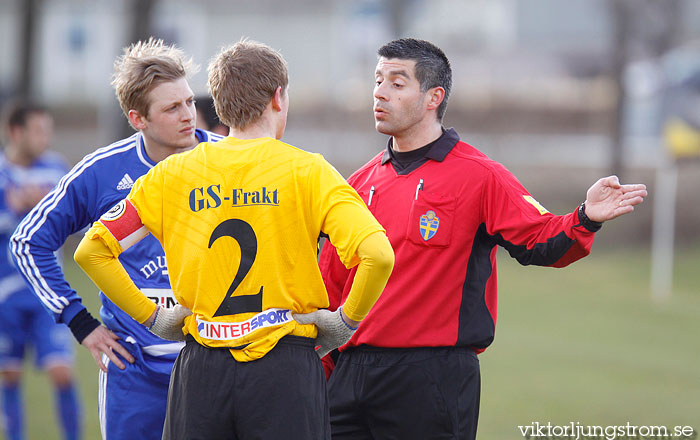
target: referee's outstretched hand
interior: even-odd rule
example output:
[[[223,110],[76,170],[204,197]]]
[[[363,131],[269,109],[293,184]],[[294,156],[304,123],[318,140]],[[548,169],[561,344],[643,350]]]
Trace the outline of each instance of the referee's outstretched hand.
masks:
[[[103,363],[101,354],[105,354],[109,359],[113,363],[119,368],[123,370],[125,366],[121,359],[122,358],[130,363],[134,363],[134,357],[117,341],[121,338],[101,324],[97,327],[82,340],[81,345],[85,346],[90,352],[99,368],[106,373],[108,367]],[[117,352],[121,357],[117,356]]]
[[[646,187],[644,184],[628,184],[624,185],[620,184],[618,177],[613,175],[599,179],[595,184],[588,189],[585,204],[585,213],[590,220],[597,222],[602,222],[610,220],[633,211],[635,206],[642,203],[647,194]]]
[[[356,329],[349,326],[344,320],[341,315],[342,311],[342,307],[333,312],[326,309],[321,309],[305,314],[294,314],[293,317],[299,324],[313,324],[317,326],[318,330],[318,334],[315,341],[316,351],[320,358],[322,358],[335,349],[348,342],[354,333]]]

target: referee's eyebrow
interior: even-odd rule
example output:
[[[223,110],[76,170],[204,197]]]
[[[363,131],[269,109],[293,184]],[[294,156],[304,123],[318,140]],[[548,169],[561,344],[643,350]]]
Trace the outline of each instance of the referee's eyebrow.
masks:
[[[407,72],[403,69],[399,70],[390,70],[386,76],[400,76],[404,77],[408,80],[412,79],[411,78]],[[382,73],[378,68],[375,73],[375,75],[382,75]]]

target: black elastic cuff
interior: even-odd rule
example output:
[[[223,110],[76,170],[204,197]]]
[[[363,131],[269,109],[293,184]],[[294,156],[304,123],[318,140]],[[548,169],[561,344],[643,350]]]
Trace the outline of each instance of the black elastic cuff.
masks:
[[[596,232],[601,229],[603,222],[597,222],[593,221],[586,215],[585,210],[585,202],[579,206],[578,211],[578,216],[580,224],[586,229],[591,232]]]
[[[96,319],[85,309],[83,309],[73,317],[68,326],[78,343],[82,343],[83,339],[87,336],[94,330],[102,324]]]

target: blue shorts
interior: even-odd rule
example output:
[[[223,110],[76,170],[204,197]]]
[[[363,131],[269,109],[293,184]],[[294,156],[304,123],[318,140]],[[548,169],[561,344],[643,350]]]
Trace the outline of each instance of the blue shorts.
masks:
[[[102,359],[108,368],[107,374],[100,370],[99,377],[99,416],[103,440],[120,440],[124,439],[161,440],[165,417],[170,374],[156,373],[152,370],[143,368],[143,362],[137,358],[136,363],[130,364],[124,360],[127,369],[121,370],[104,355]],[[172,366],[172,361],[162,361],[168,364]]]
[[[0,303],[0,370],[21,370],[27,346],[31,346],[35,353],[35,363],[37,368],[44,369],[57,365],[72,365],[74,357],[74,340],[67,326],[55,323],[52,318],[31,291],[23,290],[14,294],[4,302]]]

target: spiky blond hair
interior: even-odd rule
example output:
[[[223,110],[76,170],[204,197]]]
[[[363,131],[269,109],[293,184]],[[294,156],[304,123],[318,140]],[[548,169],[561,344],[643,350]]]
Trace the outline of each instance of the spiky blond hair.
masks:
[[[187,78],[193,74],[199,69],[192,59],[187,57],[182,50],[173,45],[166,45],[163,40],[151,37],[146,41],[140,41],[125,48],[122,55],[117,58],[114,63],[114,71],[111,83],[115,90],[118,101],[127,119],[130,110],[135,110],[147,118],[150,104],[148,93],[161,82],[175,81],[181,78]]]

